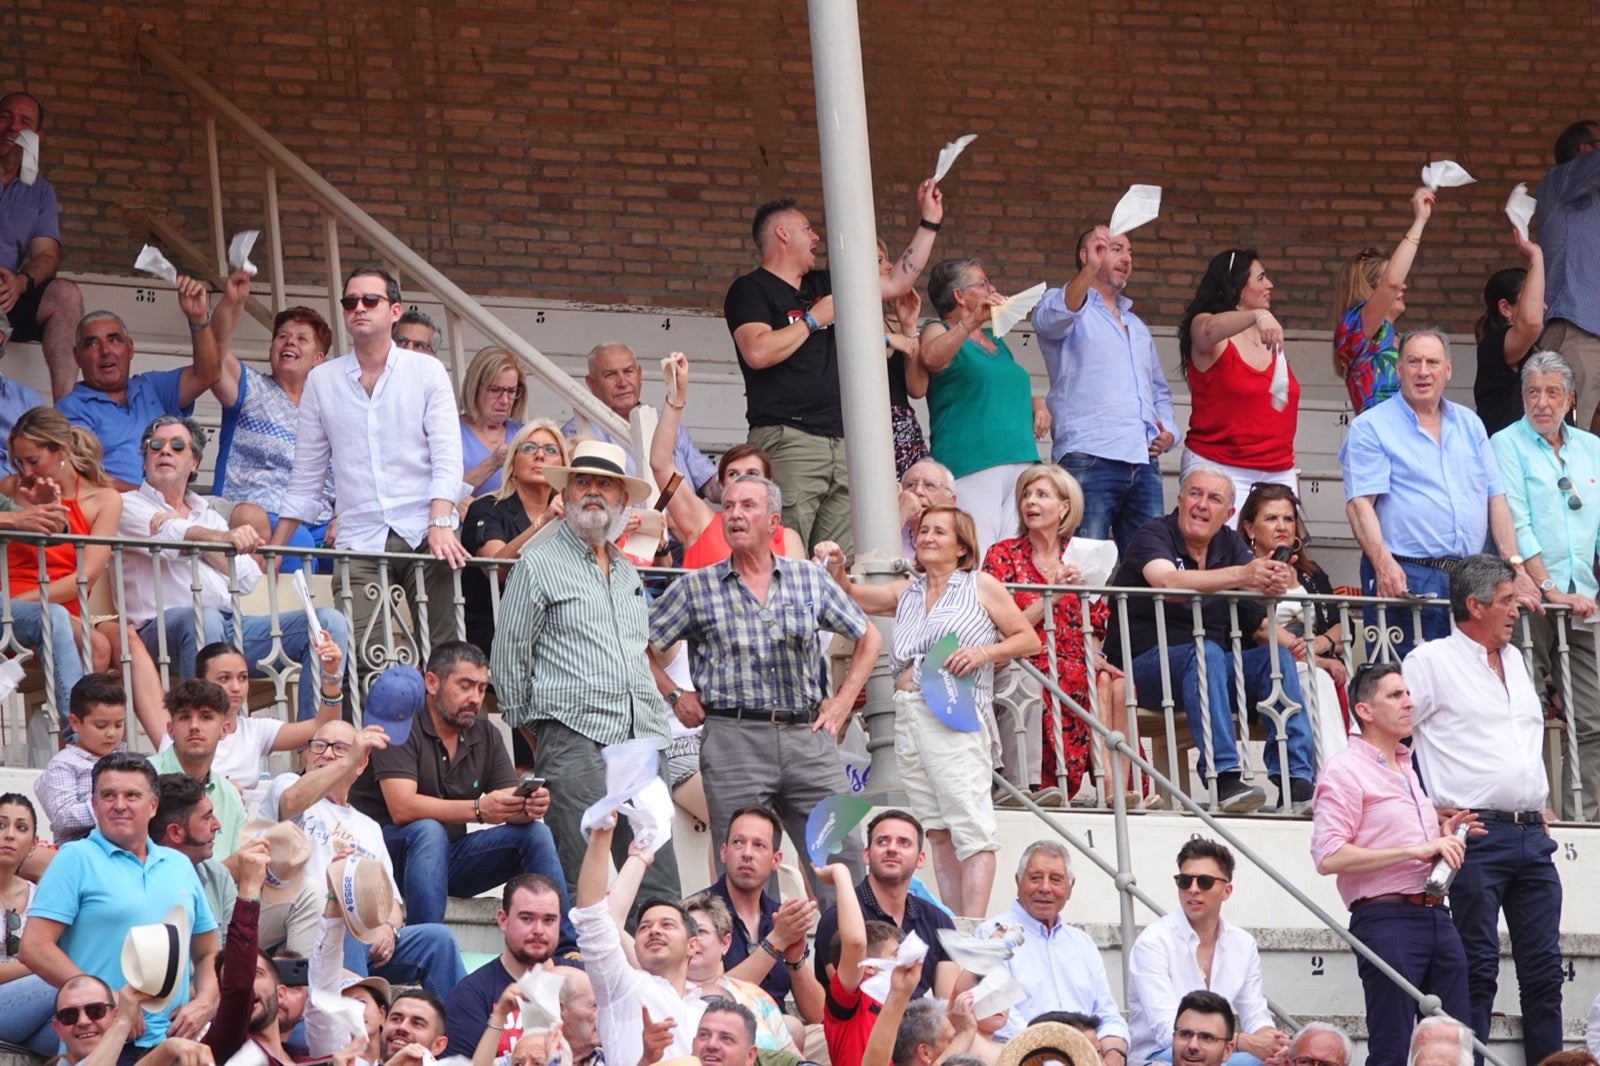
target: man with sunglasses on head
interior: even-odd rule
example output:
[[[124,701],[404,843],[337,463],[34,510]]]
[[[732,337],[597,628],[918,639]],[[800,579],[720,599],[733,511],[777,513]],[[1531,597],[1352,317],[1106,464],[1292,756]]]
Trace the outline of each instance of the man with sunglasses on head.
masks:
[[[1361,731],[1323,767],[1317,786],[1311,854],[1320,873],[1336,875],[1339,894],[1351,912],[1350,931],[1424,993],[1438,995],[1447,1014],[1463,1020],[1470,1016],[1465,955],[1442,894],[1426,892],[1432,865],[1442,857],[1454,868],[1461,863],[1466,846],[1454,837],[1457,828],[1475,821],[1469,810],[1442,820],[1422,790],[1406,741],[1411,735],[1414,704],[1398,663],[1364,664],[1356,670],[1349,699]],[[1364,958],[1356,959],[1366,997],[1370,1066],[1404,1066],[1405,1047],[1416,1019],[1416,1005]]]
[[[1263,990],[1259,955],[1254,938],[1246,931],[1223,920],[1220,909],[1233,892],[1234,856],[1227,846],[1206,838],[1193,837],[1179,850],[1177,883],[1180,907],[1147,927],[1135,941],[1128,965],[1128,1021],[1131,1032],[1130,1061],[1211,1062],[1182,1040],[1189,995],[1216,994],[1229,1009],[1226,1039],[1235,1044],[1230,1060],[1236,1066],[1254,1066],[1280,1056],[1289,1044],[1289,1036],[1274,1027]],[[1198,1048],[1212,1047],[1211,1042],[1199,1041]]]
[[[1529,614],[1533,643],[1532,674],[1541,687],[1548,676],[1563,705],[1571,709],[1576,734],[1578,771],[1582,786],[1581,812],[1569,794],[1558,794],[1556,801],[1565,818],[1595,821],[1600,780],[1600,677],[1597,673],[1594,626],[1582,623],[1594,620],[1600,587],[1594,574],[1600,544],[1600,437],[1565,422],[1577,399],[1573,368],[1555,351],[1539,351],[1525,359],[1520,373],[1524,417],[1490,438],[1528,575],[1538,586],[1545,603],[1567,607],[1569,613]],[[1557,656],[1557,627],[1564,627],[1568,654]]]
[[[316,522],[323,506],[322,481],[331,459],[339,513],[334,546],[348,551],[426,553],[437,561],[422,565],[419,589],[411,566],[390,567],[407,575],[399,581],[416,622],[418,648],[445,643],[458,637],[455,570],[470,557],[457,538],[457,502],[463,490],[463,462],[457,404],[448,375],[439,359],[396,346],[391,331],[404,312],[398,281],[381,267],[358,267],[345,280],[341,303],[352,350],[311,370],[300,405],[294,466],[271,543],[285,545],[302,522]],[[356,632],[369,635],[361,654],[362,667],[371,668],[388,661],[394,654],[380,643],[388,626],[374,623],[383,591],[375,598],[366,592],[380,583],[377,560],[353,560],[348,567]]]
[[[305,611],[280,609],[278,616],[234,614],[233,584],[246,596],[259,582],[263,571],[254,552],[262,540],[249,525],[230,529],[224,517],[189,487],[197,478],[207,434],[193,419],[163,414],[148,425],[141,440],[144,479],[136,489],[124,492],[119,537],[209,545],[213,550],[162,552],[159,560],[146,548],[129,547],[123,554],[126,617],[136,628],[153,658],[161,652],[160,628],[166,629],[165,648],[179,678],[193,677],[197,648],[213,642],[239,640],[252,676],[265,677],[261,665],[280,653],[301,666],[298,715],[301,720],[314,718],[330,702],[319,694],[321,686],[304,681],[329,675],[324,654],[318,647],[325,635],[347,656],[349,641],[344,615],[325,607],[315,612],[322,633],[311,633]],[[200,586],[198,596],[203,631],[196,632],[194,583]]]
[[[129,374],[135,354],[134,340],[122,318],[108,310],[93,311],[84,316],[77,327],[74,352],[82,378],[55,406],[73,423],[89,430],[103,444],[103,467],[120,492],[135,489],[142,479],[142,434],[153,419],[163,415],[186,417],[192,415],[196,399],[216,382],[221,372],[221,357],[211,328],[206,287],[194,278],[180,277],[177,283],[178,302],[190,328],[193,356],[189,367]]]

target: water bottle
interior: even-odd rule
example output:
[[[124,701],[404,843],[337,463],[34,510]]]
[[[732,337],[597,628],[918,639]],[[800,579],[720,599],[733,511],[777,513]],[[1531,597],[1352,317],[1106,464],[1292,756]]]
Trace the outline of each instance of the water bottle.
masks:
[[[1434,863],[1424,888],[1424,893],[1431,896],[1444,896],[1448,891],[1459,869],[1452,868],[1442,855]],[[1456,839],[1465,843],[1469,831],[1467,825],[1463,824],[1457,828],[1454,835]]]

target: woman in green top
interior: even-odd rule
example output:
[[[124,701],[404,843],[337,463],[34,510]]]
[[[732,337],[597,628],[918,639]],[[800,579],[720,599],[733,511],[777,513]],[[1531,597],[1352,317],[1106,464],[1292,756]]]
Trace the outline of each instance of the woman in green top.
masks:
[[[995,542],[1014,535],[1018,522],[1014,491],[1016,476],[1040,460],[1036,438],[1050,433],[1049,417],[1042,400],[1033,396],[1030,374],[1016,363],[1003,339],[994,338],[990,324],[992,308],[1003,302],[978,259],[955,259],[938,262],[930,271],[928,286],[930,301],[939,318],[922,329],[917,357],[907,365],[907,386],[910,396],[928,398],[932,456],[955,474],[955,490],[962,509],[972,515],[977,527],[980,557]]]

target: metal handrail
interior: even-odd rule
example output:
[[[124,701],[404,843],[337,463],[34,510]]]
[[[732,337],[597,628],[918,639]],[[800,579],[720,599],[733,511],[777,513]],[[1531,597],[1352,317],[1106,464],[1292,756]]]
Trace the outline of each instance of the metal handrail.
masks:
[[[1169,792],[1172,797],[1240,855],[1245,858],[1417,1003],[1423,1016],[1448,1016],[1438,996],[1422,992],[1250,847],[1241,838],[1162,773],[1129,743],[1123,734],[1106,727],[1031,663],[1020,659],[1017,664],[1055,697],[1058,707],[1065,706],[1099,736],[1108,748],[1128,759]],[[1131,870],[1116,870],[1114,876],[1118,892],[1133,897],[1136,880]],[[1474,1036],[1473,1047],[1486,1061],[1498,1066],[1506,1065]],[[1127,816],[1120,789],[1113,790],[1116,819],[1125,825]],[[1073,846],[1103,866],[1103,862],[1072,835],[1062,834]],[[1293,1024],[1293,1017],[1269,1000],[1271,1011]],[[1143,892],[1134,897],[1160,915],[1166,913],[1152,904]],[[1452,1018],[1471,1032],[1471,1020]],[[1125,964],[1131,946],[1126,937],[1123,949]],[[1036,805],[1032,805],[1036,815],[1044,813]],[[1006,783],[1012,793],[1018,790]]]
[[[301,185],[323,212],[332,274],[337,274],[337,231],[327,231],[327,225],[348,227],[387,260],[419,279],[453,317],[470,323],[492,341],[512,350],[526,363],[532,373],[585,416],[602,426],[615,440],[629,440],[629,425],[544,355],[455,284],[258,125],[147,32],[135,35],[139,54],[180,86],[210,114],[230,124],[272,168],[279,168]],[[268,225],[274,230],[273,248],[275,306],[281,299],[283,284],[281,269],[281,243],[276,237],[276,188],[274,172],[268,171]],[[215,151],[211,151],[213,234],[221,260],[220,187],[215,174]],[[451,329],[458,380],[463,370],[459,329]],[[330,300],[335,301],[339,277],[330,277]],[[330,317],[337,330],[343,321],[335,310]]]

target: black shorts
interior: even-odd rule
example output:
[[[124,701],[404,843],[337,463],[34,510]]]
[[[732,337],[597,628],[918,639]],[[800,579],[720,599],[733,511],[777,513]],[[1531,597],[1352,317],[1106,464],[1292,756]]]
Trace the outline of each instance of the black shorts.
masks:
[[[20,296],[11,310],[5,314],[11,324],[11,333],[8,339],[20,342],[39,342],[42,338],[42,331],[37,319],[39,305],[45,290],[57,279],[51,278],[40,284],[34,285]]]

